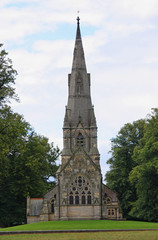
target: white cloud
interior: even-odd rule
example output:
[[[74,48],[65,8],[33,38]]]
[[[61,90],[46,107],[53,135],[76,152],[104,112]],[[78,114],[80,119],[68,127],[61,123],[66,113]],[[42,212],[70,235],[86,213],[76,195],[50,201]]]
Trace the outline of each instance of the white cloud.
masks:
[[[113,10],[113,14],[116,14],[117,18],[118,16],[123,19],[124,18],[136,17],[141,18],[148,18],[158,14],[158,1],[156,0],[115,0],[111,1],[109,0],[109,7],[111,11],[110,12]]]
[[[21,99],[21,104],[14,104],[14,109],[24,114],[26,118],[35,128],[38,133],[48,136],[53,142],[62,148],[62,126],[64,115],[64,108],[67,102],[67,75],[70,71],[72,62],[76,24],[77,10],[80,10],[81,26],[81,31],[91,30],[85,37],[83,33],[83,43],[88,71],[91,73],[92,93],[92,102],[94,103],[99,132],[99,147],[101,154],[101,163],[105,172],[107,168],[105,164],[108,157],[107,153],[110,149],[109,139],[115,136],[121,127],[127,122],[131,122],[140,118],[144,118],[150,111],[151,108],[157,106],[158,98],[157,91],[158,87],[157,46],[158,39],[157,28],[157,22],[158,4],[157,0],[144,1],[138,0],[106,0],[108,1],[96,0],[69,1],[61,0],[58,1],[30,0],[25,1],[21,0],[16,1],[2,0],[0,4],[1,9],[0,22],[1,39],[9,49],[9,56],[13,61],[13,67],[18,70],[18,75],[16,83],[17,90]],[[22,5],[19,9],[15,2]],[[10,3],[13,7],[4,7]],[[22,6],[23,2],[27,4]]]
[[[116,34],[114,35],[120,38],[121,37],[125,37],[135,33],[138,32],[140,33],[148,30],[156,29],[157,27],[151,24],[126,24],[128,23],[120,24],[115,22],[111,22],[107,24],[107,29],[109,33]]]
[[[157,63],[158,63],[158,58],[156,57],[151,57],[144,59],[144,63],[148,64]]]

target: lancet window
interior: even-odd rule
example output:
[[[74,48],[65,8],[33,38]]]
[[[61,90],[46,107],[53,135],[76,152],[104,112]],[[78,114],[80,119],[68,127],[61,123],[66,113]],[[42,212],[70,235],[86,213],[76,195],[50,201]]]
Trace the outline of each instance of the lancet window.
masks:
[[[51,213],[54,213],[54,199],[52,199],[51,204]]]
[[[85,177],[81,176],[77,176],[74,180],[70,185],[69,192],[69,204],[71,205],[75,204],[76,205],[91,205],[92,203],[92,198],[91,187],[88,180]]]

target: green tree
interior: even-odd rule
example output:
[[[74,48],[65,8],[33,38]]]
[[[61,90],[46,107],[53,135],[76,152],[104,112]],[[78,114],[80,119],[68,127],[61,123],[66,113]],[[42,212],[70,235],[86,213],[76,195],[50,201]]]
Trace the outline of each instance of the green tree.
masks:
[[[139,145],[139,140],[143,137],[144,133],[145,120],[139,120],[134,122],[132,124],[128,123],[124,125],[121,129],[116,137],[117,138],[112,139],[111,155],[112,155],[110,159],[106,162],[111,165],[110,166],[110,170],[106,173],[105,179],[107,182],[107,186],[116,191],[120,202],[124,217],[129,218],[129,211],[131,210],[131,206],[130,202],[137,200],[135,184],[134,186],[129,180],[129,174],[130,172],[137,164],[132,158],[134,148]]]
[[[29,123],[27,123],[21,115],[12,112],[12,110],[8,107],[3,107],[0,111],[0,223],[7,226],[23,222],[25,222],[26,208],[26,197],[29,192],[32,197],[42,197],[51,186],[51,183],[48,181],[51,176],[54,177],[57,167],[55,162],[59,156],[60,152],[58,147],[54,148],[53,144],[49,144],[48,139],[45,137],[37,135],[32,129]]]
[[[3,51],[2,46],[4,45],[0,44],[0,80],[0,106],[4,105],[5,103],[9,102],[9,99],[12,98],[16,100],[18,100],[18,98],[15,92],[15,88],[13,86],[15,83],[15,79],[17,75],[17,71],[13,69],[12,63],[11,58],[10,60],[7,56],[8,54],[4,49]]]
[[[158,109],[153,109],[152,114],[147,121],[147,124],[145,129],[145,133],[139,144],[134,150],[133,159],[136,165],[132,170],[130,174],[130,182],[136,187],[137,195],[137,199],[133,202],[133,207],[130,213],[133,217],[136,217],[143,220],[152,221],[158,221]]]

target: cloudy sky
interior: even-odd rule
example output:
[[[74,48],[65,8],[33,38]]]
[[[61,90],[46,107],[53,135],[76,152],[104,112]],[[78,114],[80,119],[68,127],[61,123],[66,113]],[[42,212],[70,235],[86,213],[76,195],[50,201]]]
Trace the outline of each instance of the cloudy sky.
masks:
[[[76,23],[77,11],[80,11],[79,15],[81,20],[81,31],[87,66],[87,70],[91,73],[91,93],[96,115],[98,127],[98,138],[99,148],[101,155],[101,162],[102,172],[104,175],[108,168],[106,162],[109,157],[108,152],[110,149],[110,139],[116,136],[121,127],[128,122],[132,122],[141,118],[145,118],[147,114],[151,112],[151,108],[158,106],[158,0],[57,0],[0,0],[0,42],[4,44],[5,51],[9,52],[9,56],[13,61],[13,66],[18,72],[18,76],[16,82],[16,89],[21,101],[20,103],[13,102],[12,106],[18,113],[23,114],[25,118],[34,128],[36,132],[47,137],[62,149],[62,128],[65,109],[68,95],[67,76],[71,71],[73,49],[76,32]]]

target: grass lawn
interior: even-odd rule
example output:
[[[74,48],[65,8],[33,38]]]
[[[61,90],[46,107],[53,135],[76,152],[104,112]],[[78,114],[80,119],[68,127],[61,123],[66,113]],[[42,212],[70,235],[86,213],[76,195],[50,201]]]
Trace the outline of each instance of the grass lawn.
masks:
[[[88,233],[70,233],[46,234],[39,234],[19,235],[14,235],[0,236],[0,240],[149,240],[149,239],[153,240],[157,240],[158,238],[158,231],[154,231],[148,232],[150,231],[146,231],[144,232],[110,232]]]
[[[8,228],[4,228],[0,229],[0,231],[15,231],[20,230],[18,231],[26,230],[24,231],[31,230],[72,230],[77,229],[75,230],[82,229],[154,229],[158,229],[158,223],[145,222],[133,221],[122,221],[102,220],[77,220],[75,221],[52,221],[35,223],[22,225]]]

